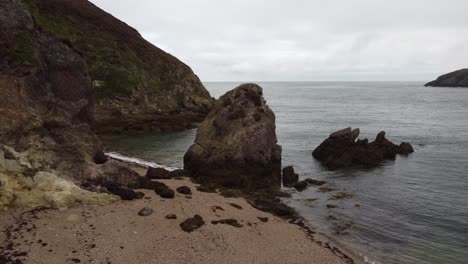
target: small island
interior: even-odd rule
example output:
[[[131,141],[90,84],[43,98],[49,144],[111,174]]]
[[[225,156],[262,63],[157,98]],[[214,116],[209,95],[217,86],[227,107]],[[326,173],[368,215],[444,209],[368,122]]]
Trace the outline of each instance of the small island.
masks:
[[[443,75],[439,77],[435,80],[426,84],[425,86],[428,87],[468,87],[468,68],[459,70]]]

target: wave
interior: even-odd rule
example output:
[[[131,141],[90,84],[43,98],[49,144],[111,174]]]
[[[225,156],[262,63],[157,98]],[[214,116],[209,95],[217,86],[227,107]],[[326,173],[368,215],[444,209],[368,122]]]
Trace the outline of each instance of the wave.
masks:
[[[142,165],[148,167],[159,168],[163,168],[167,170],[172,171],[176,170],[180,168],[158,164],[154,162],[134,157],[129,157],[116,152],[109,152],[105,153],[105,155],[113,159],[126,162],[135,163],[135,164]]]

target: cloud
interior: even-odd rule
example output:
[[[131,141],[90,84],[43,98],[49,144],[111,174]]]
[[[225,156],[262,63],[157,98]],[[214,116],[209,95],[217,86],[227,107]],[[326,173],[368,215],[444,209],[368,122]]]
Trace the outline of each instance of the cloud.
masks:
[[[468,8],[468,1],[450,0],[393,0],[332,0],[328,1],[310,0],[291,0],[287,2],[276,0],[239,0],[235,1],[181,0],[166,1],[142,0],[137,1],[115,0],[91,0],[97,5],[140,31],[150,42],[176,56],[189,65],[205,81],[249,81],[360,80],[430,80],[442,73],[459,68],[467,67],[468,57],[468,16],[464,13]]]

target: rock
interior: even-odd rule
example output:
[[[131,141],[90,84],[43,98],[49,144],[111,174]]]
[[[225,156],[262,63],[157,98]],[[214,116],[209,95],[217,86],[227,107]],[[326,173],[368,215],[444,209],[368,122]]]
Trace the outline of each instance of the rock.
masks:
[[[196,215],[192,218],[189,218],[180,224],[180,226],[184,232],[189,232],[189,233],[199,228],[205,224],[205,223],[202,217],[198,215]]]
[[[341,193],[338,193],[331,197],[329,200],[338,200],[349,199],[353,198],[353,195],[348,193],[343,192],[339,192]]]
[[[157,168],[149,167],[146,174],[146,177],[150,179],[170,179],[170,172],[167,170],[163,168]]]
[[[164,198],[171,199],[175,197],[175,192],[167,186],[163,185],[165,186],[158,186],[155,188],[155,192],[162,198]]]
[[[326,205],[327,209],[333,209],[338,207],[336,205],[328,204]]]
[[[94,162],[97,164],[103,164],[107,162],[108,160],[108,158],[106,156],[103,151],[98,151],[94,157]]]
[[[201,192],[210,193],[217,193],[216,189],[214,187],[202,186],[198,186],[196,187],[197,191]]]
[[[304,180],[302,181],[301,181],[293,185],[293,186],[297,191],[301,192],[308,188],[308,182]]]
[[[385,160],[387,159],[394,160],[397,154],[407,154],[411,153],[412,146],[406,143],[399,146],[392,143],[385,138],[385,132],[381,131],[377,136],[374,142],[369,143],[365,140],[354,141],[354,136],[349,137],[345,136],[330,138],[327,139],[313,151],[312,155],[315,159],[319,160],[322,164],[330,169],[336,169],[348,167],[355,165],[371,167],[377,166]],[[358,136],[358,131],[354,133]]]
[[[402,155],[408,155],[414,152],[414,150],[412,146],[410,146],[412,145],[406,142],[402,142],[399,147],[398,153]]]
[[[146,207],[145,207],[139,211],[138,214],[140,216],[145,216],[145,217],[150,215],[153,214],[154,210],[150,208]]]
[[[118,196],[123,200],[130,200],[139,199],[140,196],[142,198],[138,193],[131,189],[124,186],[121,186],[109,184],[106,187],[110,193],[111,193]]]
[[[468,69],[461,69],[441,76],[439,77],[434,81],[428,83],[424,86],[441,87],[468,87]]]
[[[230,218],[232,219],[215,220],[211,221],[211,223],[215,225],[219,224],[223,224],[230,225],[234,227],[239,228],[244,227],[237,221],[239,220],[234,219]]]
[[[292,166],[288,166],[288,167],[283,168],[282,172],[283,176],[282,180],[285,187],[289,187],[293,185],[298,182],[299,176],[299,175],[294,172],[294,168]]]
[[[174,220],[178,218],[177,217],[175,214],[168,214],[168,216],[167,214],[165,218],[168,219]]]
[[[182,187],[179,187],[175,190],[179,193],[182,194],[191,195],[192,193],[191,189],[189,187],[185,186],[180,186]]]
[[[334,132],[331,134],[329,136],[330,139],[345,138],[351,135],[352,131],[352,129],[353,128],[350,127]]]
[[[353,142],[359,137],[360,131],[360,130],[361,129],[357,128],[353,130],[352,130],[351,134],[350,137],[351,135],[351,139]]]
[[[317,186],[321,186],[327,183],[325,182],[327,181],[317,180],[316,180],[308,178],[304,180],[310,185]]]
[[[169,177],[172,178],[182,177],[184,176],[188,176],[191,174],[187,171],[182,169],[176,169],[178,170],[170,171],[169,173]]]
[[[220,206],[213,206],[211,207],[212,211],[216,213],[218,210],[221,211],[226,211]]]
[[[386,131],[382,131],[378,133],[376,137],[375,142],[380,143],[384,142],[386,133],[384,132]]]
[[[219,99],[198,130],[195,142],[189,149],[184,157],[184,169],[188,171],[201,183],[209,183],[230,188],[268,188],[272,187],[279,188],[281,180],[281,148],[277,143],[275,128],[275,116],[264,100],[262,88],[255,84],[244,84],[228,92]]]
[[[268,222],[269,218],[267,217],[258,217],[258,219],[262,222]]]
[[[252,200],[248,200],[249,204],[253,207],[257,209],[262,211],[271,213],[278,216],[288,218],[288,217],[292,217],[297,214],[296,213],[292,208],[282,203],[275,203],[271,201],[269,201],[265,199],[256,199]]]

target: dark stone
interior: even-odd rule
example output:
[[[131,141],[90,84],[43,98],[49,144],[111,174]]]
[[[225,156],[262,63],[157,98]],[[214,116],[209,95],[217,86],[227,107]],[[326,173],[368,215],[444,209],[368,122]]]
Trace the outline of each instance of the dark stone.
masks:
[[[414,152],[414,150],[411,144],[410,144],[406,142],[402,142],[399,147],[399,154],[404,155],[408,155]]]
[[[293,185],[293,186],[296,190],[300,192],[306,190],[308,186],[308,182],[306,180],[302,180],[304,181],[301,181]]]
[[[135,193],[137,198],[135,199],[141,199],[145,197],[145,194],[142,192],[138,192],[140,191],[136,192]]]
[[[187,195],[191,195],[192,193],[191,189],[189,187],[185,186],[180,186],[182,187],[178,187],[176,190],[178,193]]]
[[[186,176],[190,176],[190,173],[188,171],[181,169],[176,169],[178,170],[170,171],[169,173],[169,177],[172,178],[182,177]]]
[[[282,178],[283,184],[284,186],[289,187],[297,183],[299,178],[299,175],[294,172],[294,168],[292,166],[288,166],[288,167],[283,168],[282,172],[283,176]]]
[[[118,196],[123,200],[130,200],[139,199],[139,195],[133,190],[124,186],[121,186],[109,184],[110,185],[106,186],[107,190],[113,194]]]
[[[269,218],[267,217],[258,217],[258,219],[262,222],[268,222]]]
[[[212,211],[216,213],[218,210],[222,211],[226,211],[220,206],[213,206],[211,207]]]
[[[441,87],[468,87],[468,69],[461,69],[441,76],[437,78],[437,80],[428,83],[424,86]]]
[[[163,168],[157,168],[149,167],[147,173],[146,172],[146,177],[150,179],[170,179],[170,172],[167,170]]]
[[[288,218],[292,217],[296,215],[296,212],[290,207],[284,204],[280,203],[275,203],[271,201],[269,201],[265,199],[257,199],[253,200],[248,200],[249,204],[250,204],[255,208],[262,211],[272,213],[275,215],[282,217]]]
[[[180,224],[180,226],[184,232],[189,232],[189,233],[199,228],[205,224],[205,223],[202,217],[198,215],[196,215],[192,218],[189,218]]]
[[[213,220],[211,223],[215,225],[218,224],[223,224],[230,225],[234,227],[239,228],[244,227],[235,219],[224,219],[222,220]]]
[[[145,207],[139,211],[138,214],[140,216],[148,216],[152,214],[153,214],[154,211],[151,208]]]
[[[329,209],[333,209],[338,207],[336,205],[328,204],[325,206]]]
[[[167,214],[165,218],[168,219],[174,220],[178,218],[177,217],[175,214],[168,214],[168,216]]]
[[[378,166],[380,164],[385,160],[394,160],[397,154],[411,154],[412,146],[406,143],[399,146],[392,143],[385,138],[385,132],[381,131],[377,136],[375,142],[368,143],[365,140],[356,142],[342,138],[328,138],[312,152],[313,157],[320,161],[322,164],[330,169],[335,169],[349,167],[355,165],[370,167]]]
[[[155,188],[155,192],[163,198],[167,198],[170,199],[175,197],[175,192],[167,186],[163,185],[165,186],[157,186],[159,187]]]
[[[139,180],[136,188],[141,189],[151,190],[155,190],[159,188],[163,188],[168,186],[167,185],[163,183],[157,181],[153,181],[148,178],[143,177],[139,177]]]
[[[108,160],[107,156],[105,155],[103,151],[98,151],[94,157],[94,162],[97,164],[103,164],[107,162]]]

